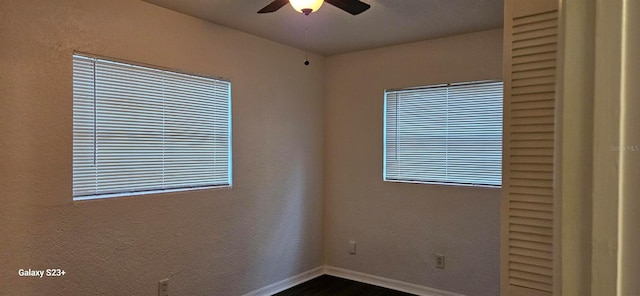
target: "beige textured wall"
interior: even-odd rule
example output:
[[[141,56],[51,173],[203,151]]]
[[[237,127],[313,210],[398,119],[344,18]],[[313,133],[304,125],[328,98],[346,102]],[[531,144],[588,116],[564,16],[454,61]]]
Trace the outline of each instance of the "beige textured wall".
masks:
[[[500,79],[502,74],[502,30],[491,30],[482,32],[336,56],[327,59],[325,134],[325,260],[328,265],[468,295],[498,295],[499,283],[499,189],[392,183],[382,181],[383,101],[383,89],[417,86],[450,82],[490,79]],[[435,253],[446,254],[446,270],[435,269]],[[348,254],[348,240],[357,240],[357,255]]]
[[[302,66],[302,51],[166,10],[141,1],[127,0],[96,1],[2,0],[0,4],[0,206],[0,295],[156,295],[158,280],[169,277],[171,295],[240,295],[321,265],[323,261],[322,242],[324,59],[313,55],[311,67]],[[229,78],[233,84],[233,129],[234,185],[232,189],[208,190],[72,203],[72,54],[75,50]],[[64,268],[68,274],[60,278],[18,278],[18,268]]]

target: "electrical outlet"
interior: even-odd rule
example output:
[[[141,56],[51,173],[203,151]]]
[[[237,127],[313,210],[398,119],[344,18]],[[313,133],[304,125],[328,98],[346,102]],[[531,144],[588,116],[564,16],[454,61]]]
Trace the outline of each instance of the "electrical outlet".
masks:
[[[441,254],[437,254],[435,255],[436,259],[436,268],[443,269],[445,269],[445,255]]]
[[[356,254],[356,241],[351,240],[350,242],[349,240],[349,254]]]
[[[169,296],[168,286],[169,280],[170,279],[163,279],[158,282],[158,296]]]

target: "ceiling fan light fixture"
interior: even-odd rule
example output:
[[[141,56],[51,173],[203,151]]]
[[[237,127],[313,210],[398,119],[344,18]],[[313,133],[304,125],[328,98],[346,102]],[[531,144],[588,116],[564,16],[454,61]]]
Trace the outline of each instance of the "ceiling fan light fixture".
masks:
[[[293,8],[297,11],[306,15],[310,14],[312,12],[316,12],[322,5],[324,1],[325,0],[289,0],[289,2]]]

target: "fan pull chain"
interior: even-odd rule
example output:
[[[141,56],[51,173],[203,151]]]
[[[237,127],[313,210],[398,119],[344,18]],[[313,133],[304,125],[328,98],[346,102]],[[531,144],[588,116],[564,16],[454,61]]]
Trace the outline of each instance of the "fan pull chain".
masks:
[[[308,15],[306,15],[304,16],[305,22],[305,44],[308,45],[308,24],[307,19]],[[309,61],[308,58],[308,51],[309,50],[305,49],[305,58],[304,65],[307,66],[311,63]]]

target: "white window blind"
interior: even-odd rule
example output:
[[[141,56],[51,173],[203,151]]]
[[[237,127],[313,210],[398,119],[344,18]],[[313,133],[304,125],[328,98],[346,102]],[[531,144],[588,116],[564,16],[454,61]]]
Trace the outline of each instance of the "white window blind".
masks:
[[[457,184],[464,185],[497,186],[501,185],[503,83],[495,81],[475,82],[437,85],[427,87],[385,91],[384,130],[384,180],[389,181]]]
[[[73,59],[73,195],[75,200],[115,196],[231,185],[231,111],[230,82],[218,79],[180,73],[133,64],[74,54]]]

